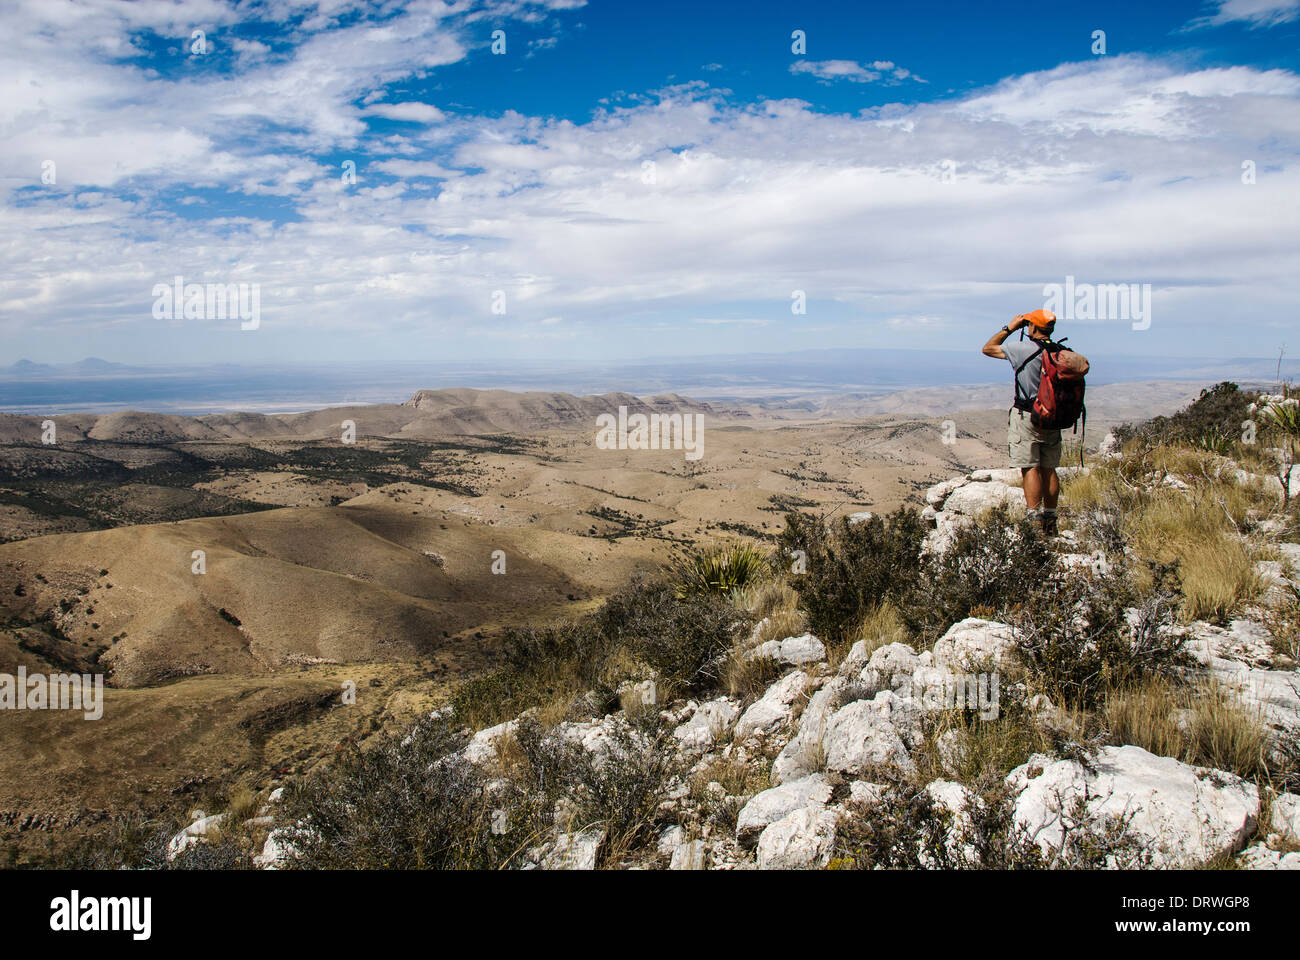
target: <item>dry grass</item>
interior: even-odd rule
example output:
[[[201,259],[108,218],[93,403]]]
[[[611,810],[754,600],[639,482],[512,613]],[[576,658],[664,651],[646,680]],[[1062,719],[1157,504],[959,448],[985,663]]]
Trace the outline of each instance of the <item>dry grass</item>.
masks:
[[[1066,509],[1081,510],[1100,505],[1104,501],[1104,497],[1114,484],[1114,476],[1106,467],[1094,466],[1087,475],[1078,475],[1064,479],[1061,485],[1060,505]]]
[[[774,611],[758,624],[755,643],[760,644],[773,640],[783,640],[787,638],[799,636],[807,632],[807,623],[805,615],[801,611],[788,609]]]
[[[744,649],[738,648],[734,649],[728,659],[724,673],[724,685],[728,695],[746,704],[762,695],[771,684],[780,678],[784,668],[771,658],[746,658]]]
[[[755,646],[773,640],[781,640],[806,633],[808,629],[806,617],[797,607],[797,595],[788,585],[768,583],[738,598],[738,605],[756,615],[763,610],[767,611],[759,623],[751,641],[748,637],[736,644],[728,657],[724,673],[724,685],[729,695],[746,703],[760,695],[782,674],[781,666],[768,658],[747,658],[746,654]]]
[[[1180,491],[1151,491],[1125,519],[1125,527],[1139,556],[1164,562],[1178,561],[1184,597],[1182,614],[1186,620],[1203,619],[1224,620],[1244,604],[1258,597],[1263,586],[1255,570],[1256,553],[1240,535],[1238,524],[1244,523],[1250,504],[1249,496],[1233,484],[1216,484],[1192,496]]]
[[[877,649],[895,642],[909,643],[912,639],[897,608],[887,600],[873,608],[859,623],[844,643],[828,646],[828,661],[832,669],[837,669],[852,646],[859,641],[863,642],[868,656]]]
[[[1267,777],[1265,764],[1268,733],[1262,716],[1244,707],[1237,698],[1213,684],[1196,687],[1179,687],[1164,679],[1151,678],[1136,686],[1112,692],[1106,699],[1101,712],[1112,743],[1136,745],[1156,754],[1231,772],[1248,779]]]
[[[954,779],[965,784],[978,787],[999,780],[1034,754],[1052,752],[1053,744],[1043,727],[1024,714],[1000,716],[991,720],[984,720],[955,711],[942,714],[939,722],[929,729],[923,747],[913,753],[918,767],[913,781],[921,787],[935,779]],[[954,757],[950,755],[948,764],[943,761],[937,745],[939,738],[956,730]]]
[[[785,580],[769,580],[746,586],[733,592],[731,597],[732,601],[737,607],[750,613],[760,620],[779,612],[796,610],[798,606],[798,594]]]
[[[1184,595],[1183,613],[1186,619],[1225,620],[1243,604],[1255,599],[1261,594],[1263,586],[1254,566],[1254,559],[1241,541],[1231,538],[1223,538],[1217,541],[1188,546],[1181,559],[1182,588]]]

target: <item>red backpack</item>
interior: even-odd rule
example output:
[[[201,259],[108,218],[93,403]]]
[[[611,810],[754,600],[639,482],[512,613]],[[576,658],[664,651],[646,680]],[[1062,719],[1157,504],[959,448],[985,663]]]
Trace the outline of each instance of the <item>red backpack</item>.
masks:
[[[1058,343],[1049,341],[1043,344],[1015,370],[1017,375],[1036,357],[1042,355],[1042,368],[1039,389],[1032,406],[1031,422],[1036,428],[1046,430],[1073,428],[1077,431],[1081,416],[1086,432],[1085,380],[1088,364],[1086,358],[1063,347],[1064,340]],[[1019,383],[1017,378],[1016,388],[1019,395]]]

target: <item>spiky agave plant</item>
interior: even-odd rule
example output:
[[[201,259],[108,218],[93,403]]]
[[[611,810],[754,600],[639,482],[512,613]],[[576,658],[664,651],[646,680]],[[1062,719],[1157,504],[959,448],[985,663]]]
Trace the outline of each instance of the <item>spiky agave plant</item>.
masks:
[[[1279,452],[1279,461],[1276,474],[1282,487],[1283,504],[1284,510],[1290,505],[1290,482],[1300,448],[1300,399],[1295,395],[1296,389],[1287,382],[1278,394],[1262,394],[1258,401],[1248,406],[1248,413],[1251,417],[1258,415],[1266,434],[1273,438]]]
[[[673,581],[678,597],[711,594],[724,596],[739,588],[745,587],[761,580],[768,573],[768,556],[752,544],[743,541],[723,545],[700,551],[692,551],[674,561],[672,565]]]

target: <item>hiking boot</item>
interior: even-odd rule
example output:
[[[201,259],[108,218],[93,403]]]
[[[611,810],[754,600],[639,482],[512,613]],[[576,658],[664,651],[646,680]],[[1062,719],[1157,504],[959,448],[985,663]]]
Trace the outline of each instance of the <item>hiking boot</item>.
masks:
[[[1041,528],[1044,536],[1054,537],[1058,534],[1057,519],[1055,512],[1050,513],[1044,512],[1040,515]]]

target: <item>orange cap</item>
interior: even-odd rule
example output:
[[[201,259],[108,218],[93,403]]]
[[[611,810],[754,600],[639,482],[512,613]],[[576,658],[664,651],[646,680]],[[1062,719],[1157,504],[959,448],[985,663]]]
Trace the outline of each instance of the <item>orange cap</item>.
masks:
[[[1050,311],[1043,309],[1039,309],[1028,314],[1022,315],[1033,327],[1040,329],[1045,329],[1048,324],[1056,321],[1056,316]]]

